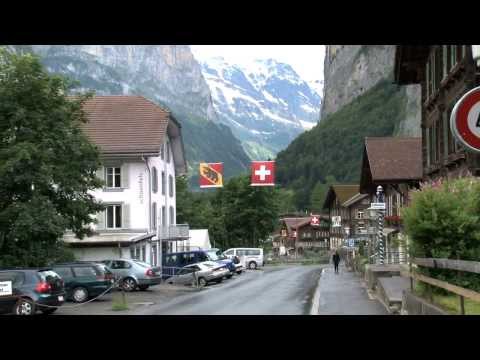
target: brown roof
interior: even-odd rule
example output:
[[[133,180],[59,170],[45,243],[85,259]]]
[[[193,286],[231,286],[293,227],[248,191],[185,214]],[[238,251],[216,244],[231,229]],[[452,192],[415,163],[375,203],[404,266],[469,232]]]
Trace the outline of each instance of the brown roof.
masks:
[[[164,141],[170,116],[168,111],[141,96],[96,96],[86,101],[84,106],[89,122],[83,126],[89,138],[98,146],[104,154],[121,153],[159,153],[161,145]]]
[[[342,204],[351,198],[359,192],[359,185],[344,185],[338,184],[336,185],[332,185],[329,189],[325,200],[324,207],[325,208],[329,207],[329,204],[331,204],[335,198],[338,198],[341,204]]]
[[[366,154],[373,182],[381,180],[387,181],[396,180],[418,180],[422,179],[423,174],[421,138],[398,138],[387,137],[383,138],[365,138],[365,144]]]
[[[306,223],[310,223],[311,218],[310,216],[308,217],[286,218],[281,219],[285,222],[289,232],[293,231],[292,230],[297,228],[297,227],[305,225]]]

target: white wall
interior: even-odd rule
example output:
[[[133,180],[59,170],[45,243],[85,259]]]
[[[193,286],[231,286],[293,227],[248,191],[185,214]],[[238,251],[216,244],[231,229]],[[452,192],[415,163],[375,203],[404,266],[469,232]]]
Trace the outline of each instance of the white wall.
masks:
[[[99,261],[109,259],[130,258],[130,251],[128,247],[121,248],[122,255],[120,253],[118,247],[90,247],[86,248],[76,248],[72,249],[76,260],[83,261]]]
[[[170,145],[170,162],[166,163],[167,155],[166,149],[164,160],[159,157],[150,157],[148,160],[151,171],[149,175],[145,163],[141,161],[133,162],[128,162],[128,188],[125,188],[121,191],[106,191],[100,188],[90,193],[103,202],[121,202],[129,205],[130,221],[129,229],[148,229],[150,224],[149,217],[151,213],[149,198],[149,190],[154,188],[149,186],[153,166],[157,168],[158,178],[158,189],[157,193],[151,193],[151,204],[157,202],[157,225],[161,226],[161,212],[162,206],[165,206],[166,216],[166,225],[170,224],[170,213],[169,207],[173,205],[174,213],[173,211],[174,218],[172,224],[176,224],[176,200],[175,177],[175,169],[171,147]],[[163,170],[165,173],[166,184],[165,195],[162,195],[162,191],[161,176]],[[173,178],[173,197],[169,197],[169,178],[170,174]],[[92,227],[97,228],[93,224]]]

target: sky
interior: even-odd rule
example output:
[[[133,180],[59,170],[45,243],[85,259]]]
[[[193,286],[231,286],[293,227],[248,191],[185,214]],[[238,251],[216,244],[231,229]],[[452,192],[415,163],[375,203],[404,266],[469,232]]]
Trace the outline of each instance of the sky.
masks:
[[[289,64],[304,80],[309,81],[323,80],[323,66],[325,51],[325,45],[192,45],[191,48],[194,55],[199,61],[203,61],[209,58],[220,56],[230,63],[241,65],[256,59],[266,59],[271,58],[281,62]]]

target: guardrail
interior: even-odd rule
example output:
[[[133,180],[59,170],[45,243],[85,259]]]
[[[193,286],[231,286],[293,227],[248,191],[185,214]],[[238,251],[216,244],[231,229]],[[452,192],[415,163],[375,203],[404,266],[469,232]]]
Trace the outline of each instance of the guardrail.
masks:
[[[451,292],[459,296],[461,314],[465,316],[465,306],[464,299],[466,298],[480,302],[480,293],[475,291],[458,286],[445,281],[433,278],[413,271],[413,267],[411,266],[409,275],[407,274],[411,279],[411,287],[413,291],[413,280],[415,280],[429,284]],[[429,268],[446,269],[480,274],[480,262],[459,260],[434,258],[412,258],[412,264]]]

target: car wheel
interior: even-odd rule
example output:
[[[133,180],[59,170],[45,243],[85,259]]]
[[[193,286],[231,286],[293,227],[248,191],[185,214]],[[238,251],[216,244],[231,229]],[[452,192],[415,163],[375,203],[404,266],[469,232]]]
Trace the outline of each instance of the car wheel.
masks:
[[[56,308],[50,308],[46,309],[41,309],[41,311],[44,315],[48,315],[53,313],[58,309]]]
[[[131,292],[135,290],[137,286],[136,280],[130,277],[126,277],[122,282],[122,289],[127,292]]]
[[[217,283],[217,284],[222,282],[223,280],[223,278],[220,278],[214,281]]]
[[[204,278],[202,277],[198,279],[198,286],[202,288],[206,286],[207,284],[207,280]]]
[[[83,287],[78,287],[74,289],[73,288],[72,297],[73,301],[77,303],[82,303],[86,301],[88,299],[89,295],[87,289]]]
[[[254,270],[258,267],[257,266],[256,262],[252,261],[248,264],[249,269]]]
[[[238,275],[242,274],[242,270],[236,272]]]
[[[226,275],[227,280],[228,279],[232,278],[233,274],[228,274],[230,275]]]
[[[14,308],[14,314],[19,315],[34,315],[36,311],[35,305],[33,301],[29,299],[20,299],[16,304]]]
[[[146,291],[149,287],[149,285],[139,285],[138,288],[142,291]]]

